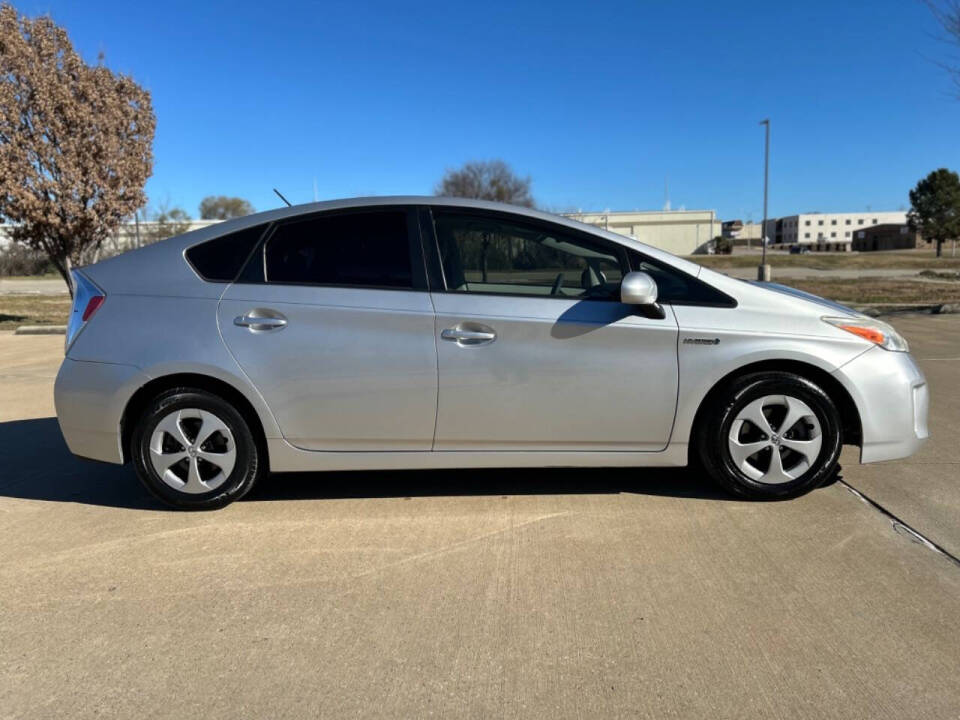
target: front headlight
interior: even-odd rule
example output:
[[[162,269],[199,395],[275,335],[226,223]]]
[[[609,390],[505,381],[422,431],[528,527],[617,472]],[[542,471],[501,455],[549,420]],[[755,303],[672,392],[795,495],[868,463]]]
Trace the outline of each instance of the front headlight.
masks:
[[[886,323],[872,318],[860,317],[822,317],[823,321],[836,327],[856,335],[877,345],[889,351],[908,352],[909,348],[907,341],[893,327]]]

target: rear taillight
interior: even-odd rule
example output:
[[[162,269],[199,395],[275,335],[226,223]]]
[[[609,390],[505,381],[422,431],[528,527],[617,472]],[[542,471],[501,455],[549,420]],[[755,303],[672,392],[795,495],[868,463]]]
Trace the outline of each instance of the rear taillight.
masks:
[[[87,322],[102,304],[105,298],[103,295],[96,295],[90,298],[82,315],[82,322]]]
[[[105,293],[83,274],[79,271],[73,269],[72,274],[75,289],[73,305],[66,332],[65,351],[67,352],[81,330],[103,304],[105,300]]]

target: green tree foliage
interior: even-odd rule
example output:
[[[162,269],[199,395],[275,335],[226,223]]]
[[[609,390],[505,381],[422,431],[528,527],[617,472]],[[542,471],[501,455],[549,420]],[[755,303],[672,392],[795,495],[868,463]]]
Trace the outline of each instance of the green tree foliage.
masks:
[[[247,200],[238,197],[216,196],[207,196],[200,203],[199,210],[201,219],[218,220],[225,220],[244,216],[254,213],[254,208]]]
[[[919,232],[926,241],[936,243],[936,254],[939,258],[942,253],[942,245],[944,241],[960,237],[960,177],[957,173],[941,167],[919,181],[916,186],[909,194],[911,208],[908,214],[908,224]]]
[[[733,247],[733,241],[729,238],[723,237],[722,235],[718,235],[713,239],[715,254],[728,255],[732,253]]]

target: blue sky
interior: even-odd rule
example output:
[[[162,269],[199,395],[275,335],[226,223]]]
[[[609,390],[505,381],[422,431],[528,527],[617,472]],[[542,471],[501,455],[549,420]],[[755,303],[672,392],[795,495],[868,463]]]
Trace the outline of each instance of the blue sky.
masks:
[[[241,195],[261,210],[277,206],[274,185],[296,203],[325,198],[369,194],[429,194],[445,169],[472,159],[501,158],[532,178],[536,201],[550,210],[653,209],[663,206],[666,177],[673,207],[716,209],[723,218],[760,219],[762,203],[762,117],[772,121],[770,214],[901,208],[917,179],[938,166],[960,169],[960,103],[946,73],[936,65],[950,50],[933,39],[939,29],[921,0],[770,2],[549,2],[331,3],[234,0],[230,2],[121,2],[90,0],[14,0],[21,13],[50,13],[89,60],[104,51],[108,67],[130,74],[151,91],[158,119],[154,174],[147,187],[152,202],[183,206],[193,216],[203,195]]]

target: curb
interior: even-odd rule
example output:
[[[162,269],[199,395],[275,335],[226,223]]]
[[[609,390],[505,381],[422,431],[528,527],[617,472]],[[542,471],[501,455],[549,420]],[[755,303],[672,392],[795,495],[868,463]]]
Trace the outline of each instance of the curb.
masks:
[[[938,304],[866,304],[852,305],[853,308],[871,317],[895,314],[949,314],[960,313],[960,304],[954,303],[942,303]]]
[[[14,332],[15,335],[66,335],[66,326],[58,325],[47,325],[45,326],[19,326]]]

